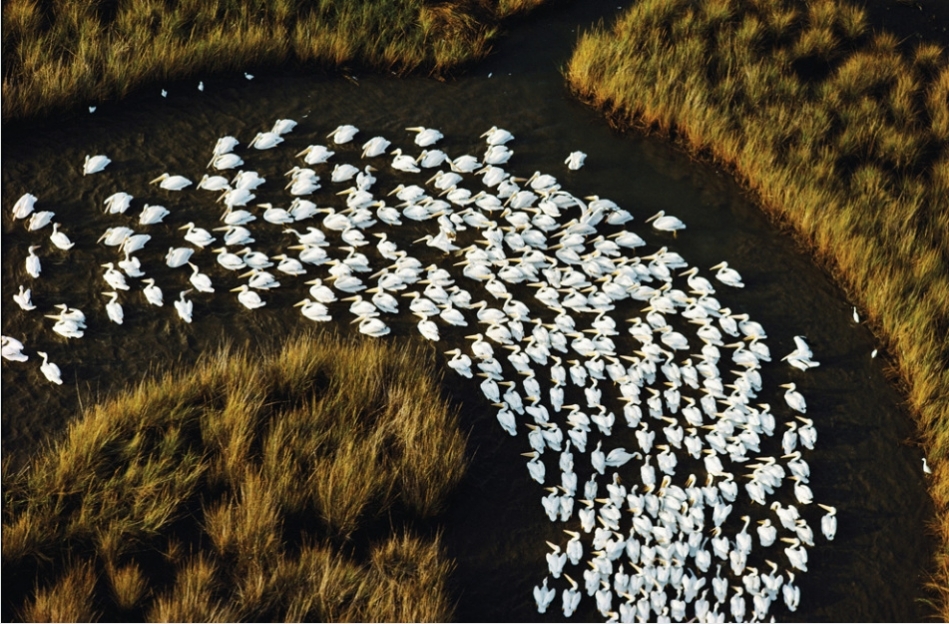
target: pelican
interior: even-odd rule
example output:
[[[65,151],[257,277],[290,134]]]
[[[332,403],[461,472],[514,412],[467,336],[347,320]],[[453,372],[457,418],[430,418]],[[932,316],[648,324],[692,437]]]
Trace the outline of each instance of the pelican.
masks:
[[[645,220],[648,222],[653,222],[653,227],[657,230],[676,233],[679,230],[685,229],[685,224],[675,216],[666,216],[664,211],[661,210],[654,215]]]
[[[361,156],[363,158],[373,158],[384,154],[386,149],[391,145],[390,141],[381,136],[376,136],[365,143],[362,147],[363,150]]]
[[[155,278],[148,278],[143,281],[147,284],[143,291],[147,301],[152,305],[159,307],[163,306],[163,293],[159,287],[155,285]]]
[[[208,275],[201,273],[199,267],[194,264],[189,262],[188,265],[194,271],[190,277],[189,280],[199,292],[214,292],[214,289],[211,283],[210,277]]]
[[[278,119],[275,123],[271,131],[273,133],[279,135],[283,135],[290,132],[298,125],[296,121],[291,119]]]
[[[438,130],[421,126],[416,126],[414,127],[407,127],[406,130],[417,133],[414,139],[414,143],[420,147],[427,147],[434,144],[444,138],[444,135]]]
[[[397,149],[389,154],[394,156],[391,166],[397,170],[409,173],[417,173],[421,171],[415,159],[408,155],[403,154],[401,149]]]
[[[112,298],[106,305],[106,310],[109,317],[112,322],[120,325],[123,324],[124,316],[123,308],[118,302],[118,293],[114,291],[107,292],[103,292],[102,294]]]
[[[311,301],[308,297],[294,304],[294,307],[301,307],[301,314],[314,322],[327,322],[331,320],[327,307],[323,304],[319,302]]]
[[[304,156],[304,161],[308,164],[321,164],[326,162],[336,153],[329,150],[326,146],[320,145],[311,145],[296,155],[297,157]]]
[[[4,335],[2,338],[2,358],[12,361],[25,361],[30,358],[22,352],[24,345],[17,339]]]
[[[38,245],[30,245],[29,250],[29,254],[26,258],[26,272],[34,279],[38,278],[43,268],[40,262],[40,258],[34,252],[41,247]]]
[[[192,291],[189,289],[180,293],[179,299],[174,302],[174,305],[179,316],[183,320],[188,323],[192,323],[193,301],[186,299],[186,295]]]
[[[170,247],[168,252],[165,257],[166,265],[172,268],[177,268],[188,263],[190,258],[194,251],[194,249],[187,247]]]
[[[192,181],[180,175],[172,175],[166,172],[151,181],[150,184],[160,183],[159,185],[162,189],[174,191],[179,191],[191,185]]]
[[[232,292],[238,292],[238,299],[240,303],[250,310],[256,309],[267,304],[262,300],[257,292],[250,290],[250,287],[246,284],[244,284],[239,287],[230,290]]]
[[[738,288],[743,288],[744,286],[741,276],[737,271],[729,267],[727,262],[724,261],[714,266],[709,270],[717,270],[715,276],[718,280],[727,285]]]
[[[357,127],[347,124],[339,126],[326,136],[329,138],[333,138],[334,143],[339,144],[343,144],[352,141],[354,137],[359,131]]]
[[[13,210],[13,215],[14,219],[23,219],[30,215],[30,214],[34,209],[35,202],[37,201],[37,197],[29,193],[26,193],[19,198],[15,204]]]
[[[566,160],[564,161],[569,170],[575,171],[580,169],[584,164],[587,154],[581,151],[575,151],[570,153]]]
[[[224,170],[236,168],[244,164],[243,159],[238,155],[231,153],[216,155],[209,163],[208,167],[212,166],[218,170]],[[199,188],[207,188],[207,186],[202,187],[199,183]],[[205,175],[206,179],[209,176]]]
[[[120,214],[125,212],[129,207],[133,198],[130,194],[123,192],[118,192],[111,195],[103,202],[106,207],[106,212],[110,214]]]
[[[58,385],[62,385],[61,372],[59,368],[55,363],[49,362],[47,353],[42,351],[37,351],[37,354],[43,358],[43,363],[40,368],[42,373],[49,381]]]
[[[20,284],[19,293],[13,295],[13,299],[19,306],[22,310],[29,311],[35,309],[36,306],[31,302],[31,289],[27,288]]]
[[[385,323],[377,318],[363,316],[351,321],[354,323],[359,322],[359,331],[364,334],[374,337],[380,337],[389,334],[391,330]]]
[[[30,231],[35,231],[43,228],[50,223],[55,214],[53,211],[40,211],[38,212],[34,212],[30,217],[27,223],[27,229]]]
[[[103,279],[115,290],[129,290],[129,286],[127,285],[125,276],[115,268],[113,263],[109,262],[100,266],[107,269],[103,275]]]
[[[96,173],[101,171],[112,161],[106,155],[98,155],[92,156],[86,155],[83,167],[83,175]]]
[[[487,145],[501,145],[514,139],[514,136],[508,130],[501,129],[496,126],[492,126],[489,130],[482,134],[480,138],[486,138]]]
[[[279,134],[272,132],[265,132],[263,133],[258,133],[248,145],[248,147],[252,147],[261,150],[271,149],[284,141],[284,140]]]
[[[157,205],[150,205],[146,204],[141,213],[139,219],[139,224],[144,225],[149,225],[161,223],[166,216],[171,212],[163,206]]]
[[[197,228],[193,222],[190,222],[179,228],[187,231],[183,238],[196,246],[203,248],[209,245],[216,239],[205,229],[201,228]]]
[[[235,147],[239,145],[239,141],[233,136],[225,136],[218,139],[213,150],[213,155],[216,156],[232,152]]]
[[[806,413],[806,403],[802,394],[796,391],[796,383],[789,383],[779,386],[788,390],[784,393],[784,397],[789,407],[794,410],[802,413]]]

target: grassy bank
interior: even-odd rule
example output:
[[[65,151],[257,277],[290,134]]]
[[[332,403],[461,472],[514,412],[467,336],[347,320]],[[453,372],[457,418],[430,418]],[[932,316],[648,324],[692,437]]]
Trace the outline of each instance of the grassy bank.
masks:
[[[863,10],[834,0],[795,3],[782,0],[642,0],[610,28],[600,28],[581,37],[565,74],[578,96],[605,112],[619,127],[638,127],[670,136],[695,155],[715,161],[733,172],[778,220],[790,224],[837,276],[884,342],[906,385],[906,396],[919,421],[920,437],[935,472],[930,485],[938,516],[936,524],[942,540],[933,587],[942,594],[941,615],[949,620],[949,147],[949,69],[945,50],[924,42],[910,52],[902,51],[895,36],[870,30]]]
[[[4,577],[3,618],[32,621],[148,620],[171,621],[422,621],[450,619],[453,609],[445,587],[451,567],[430,522],[465,471],[465,442],[454,413],[443,400],[428,357],[412,349],[375,342],[350,343],[312,335],[288,344],[281,352],[264,358],[226,352],[206,359],[193,369],[150,381],[85,411],[68,429],[63,439],[35,457],[28,472],[4,476],[2,561]]]
[[[401,73],[420,69],[440,73],[484,57],[499,32],[500,20],[530,10],[542,0],[326,0],[316,3],[294,0],[229,1],[223,0],[93,0],[84,3],[71,0],[5,0],[3,10],[3,120],[43,116],[51,111],[121,97],[146,83],[204,77],[216,72],[231,72],[295,61],[322,67],[364,66]]]

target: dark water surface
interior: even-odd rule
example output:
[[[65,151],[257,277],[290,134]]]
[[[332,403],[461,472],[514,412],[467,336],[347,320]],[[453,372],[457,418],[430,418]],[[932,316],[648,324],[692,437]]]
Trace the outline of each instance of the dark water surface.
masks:
[[[655,139],[614,134],[600,116],[569,97],[559,73],[581,26],[617,11],[613,3],[591,2],[550,8],[516,29],[492,57],[468,77],[444,83],[422,78],[309,76],[298,72],[258,73],[253,81],[209,79],[202,94],[191,84],[170,85],[168,98],[140,96],[81,118],[24,131],[5,128],[2,159],[3,217],[3,333],[23,340],[31,357],[26,364],[3,362],[2,435],[4,462],[19,462],[72,419],[80,408],[155,371],[190,362],[225,341],[250,348],[273,344],[312,325],[291,305],[306,295],[303,278],[280,278],[285,286],[267,295],[267,307],[249,312],[223,291],[240,283],[214,263],[210,249],[197,252],[193,259],[215,280],[217,294],[194,294],[194,324],[180,322],[171,303],[189,285],[187,269],[168,270],[162,259],[168,246],[181,244],[179,226],[190,221],[212,228],[223,209],[203,190],[172,194],[147,183],[165,170],[199,181],[217,138],[230,133],[241,140],[246,166],[275,181],[261,188],[256,201],[287,205],[280,174],[301,161],[292,156],[344,122],[361,128],[355,142],[337,149],[336,161],[362,165],[358,144],[380,134],[416,154],[405,126],[423,125],[440,129],[447,138],[437,146],[452,155],[483,153],[481,133],[496,124],[517,136],[508,170],[525,177],[538,170],[554,174],[572,194],[607,196],[636,216],[627,226],[651,243],[641,255],[666,244],[709,277],[708,267],[725,259],[744,276],[745,289],[718,288],[719,300],[765,325],[774,362],[762,369],[766,390],[758,400],[783,407],[778,384],[794,381],[805,395],[819,434],[817,450],[807,453],[815,499],[838,508],[839,530],[833,543],[817,538],[807,573],[799,576],[802,606],[794,615],[776,603],[771,610],[781,620],[918,621],[929,612],[919,601],[932,544],[923,525],[932,514],[913,437],[914,427],[898,393],[886,379],[884,358],[871,359],[874,337],[851,319],[851,304],[787,234],[780,233],[723,173],[693,162]],[[455,580],[459,620],[529,620],[538,618],[530,591],[546,574],[544,539],[564,543],[563,527],[549,523],[538,500],[543,493],[530,479],[519,454],[529,450],[525,437],[504,434],[476,384],[447,371],[445,390],[462,403],[463,424],[471,429],[472,468],[445,517],[445,540],[458,564]],[[141,255],[144,268],[165,290],[165,307],[148,307],[136,289],[122,296],[126,319],[121,328],[107,322],[101,263],[118,260],[116,251],[94,243],[106,226],[125,223],[154,237]],[[49,228],[29,233],[9,216],[13,202],[25,191],[39,196],[38,209],[51,209],[77,246],[67,253],[48,243]],[[51,331],[52,321],[41,317],[60,301],[84,310],[90,323],[84,339],[66,341]],[[266,130],[280,117],[301,122],[278,149],[259,152],[243,148],[256,132]],[[794,348],[792,335],[805,334],[822,366],[803,373],[776,361]],[[405,221],[399,244],[427,262],[449,263],[438,251],[409,242],[433,228]],[[682,218],[689,228],[675,237],[654,232],[643,220],[661,209]],[[125,217],[102,214],[103,198],[122,189],[137,198]],[[173,212],[161,226],[136,227],[142,202],[165,205]],[[39,348],[63,369],[64,386],[52,386],[39,374]],[[43,275],[34,281],[23,270],[28,244],[42,244]],[[104,153],[114,161],[103,173],[82,177],[83,156]],[[442,327],[438,353],[462,344],[462,336],[476,329]],[[22,312],[10,298],[21,283],[33,287],[34,313]],[[340,204],[324,164],[317,204]],[[569,173],[562,161],[574,149],[589,153],[585,168]],[[286,244],[286,235],[260,236],[254,247],[273,253]],[[391,321],[394,335],[417,336],[413,320]],[[378,189],[392,188],[396,177],[388,166],[380,166]],[[803,513],[817,533],[821,512],[813,505]],[[332,306],[334,316],[349,321],[345,303]],[[587,598],[583,618],[600,619]],[[546,617],[560,618],[559,596]],[[372,244],[362,250],[381,267]],[[625,332],[616,344],[633,348]]]

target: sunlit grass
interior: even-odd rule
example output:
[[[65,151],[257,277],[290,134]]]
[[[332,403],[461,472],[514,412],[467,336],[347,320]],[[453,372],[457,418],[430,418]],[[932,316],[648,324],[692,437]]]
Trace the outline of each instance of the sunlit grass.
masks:
[[[941,616],[949,620],[949,147],[949,66],[945,50],[928,43],[904,53],[892,33],[870,31],[863,9],[836,1],[820,0],[801,5],[779,0],[709,0],[702,2],[642,0],[611,26],[597,29],[581,37],[565,74],[578,95],[604,112],[618,125],[668,134],[690,151],[724,164],[759,197],[766,210],[794,227],[838,277],[877,333],[905,381],[907,399],[918,417],[920,436],[935,473],[930,488],[937,510],[935,527],[941,539],[933,588],[942,594]]]
[[[295,0],[232,1],[228,0],[94,0],[83,2],[70,0],[8,0],[3,6],[3,120],[40,116],[57,109],[123,97],[131,91],[148,83],[199,77],[294,62],[317,67],[367,67],[399,73],[422,71],[442,74],[484,57],[499,34],[501,20],[533,9],[545,0],[449,0],[437,3],[421,0],[327,0],[317,3]]]
[[[4,475],[3,568],[5,573],[4,610],[28,620],[151,619],[165,621],[269,621],[284,619],[419,621],[449,619],[453,610],[445,589],[450,566],[428,522],[442,507],[465,470],[465,439],[440,390],[429,355],[418,350],[372,341],[350,342],[306,335],[271,355],[226,352],[207,358],[192,369],[149,381],[89,409],[73,423],[61,440],[36,456],[23,474]]]

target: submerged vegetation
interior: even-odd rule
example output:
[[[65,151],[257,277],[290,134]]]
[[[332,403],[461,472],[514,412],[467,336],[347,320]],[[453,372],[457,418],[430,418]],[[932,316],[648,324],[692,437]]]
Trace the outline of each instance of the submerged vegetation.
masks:
[[[935,469],[930,489],[937,511],[936,529],[941,538],[934,589],[941,594],[942,617],[949,618],[949,141],[949,66],[945,50],[927,42],[906,53],[892,34],[870,30],[864,10],[835,0],[815,0],[805,4],[778,0],[642,0],[611,26],[583,35],[565,72],[572,89],[590,104],[604,111],[618,127],[642,127],[671,137],[694,154],[724,165],[755,193],[768,211],[795,229],[839,277],[884,341],[904,380],[909,403],[917,415],[924,448]]]
[[[229,351],[208,358],[192,370],[145,383],[87,411],[69,427],[63,439],[38,455],[24,474],[4,476],[2,562],[6,585],[3,601],[4,618],[37,621],[143,620],[176,621],[276,621],[280,620],[447,621],[453,612],[445,585],[451,568],[429,519],[440,511],[465,470],[465,438],[441,393],[427,357],[416,350],[372,341],[350,343],[335,339],[309,336],[291,342],[279,353],[261,358]]]
[[[325,0],[316,4],[299,0],[263,0],[259,2],[232,2],[228,0],[94,0],[86,2],[67,0],[8,0],[3,6],[3,119],[39,116],[69,106],[118,98],[147,83],[207,76],[211,72],[234,72],[293,60],[324,67],[352,65],[402,72],[425,69],[438,74],[484,57],[498,34],[500,20],[534,8],[544,0],[404,0]]]

